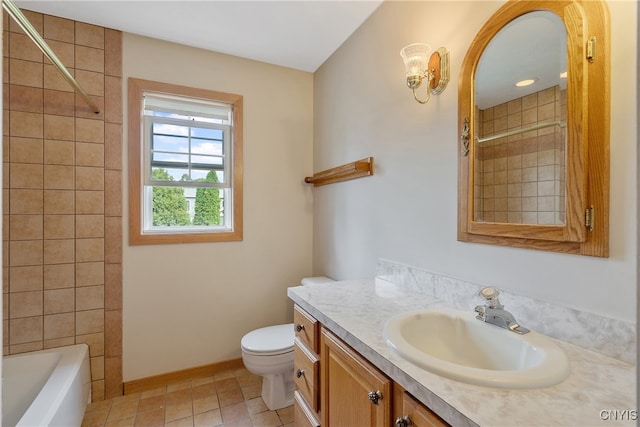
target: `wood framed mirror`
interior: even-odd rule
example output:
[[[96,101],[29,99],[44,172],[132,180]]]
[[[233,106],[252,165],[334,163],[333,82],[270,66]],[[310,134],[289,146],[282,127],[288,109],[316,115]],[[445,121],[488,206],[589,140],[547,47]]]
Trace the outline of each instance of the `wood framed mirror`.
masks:
[[[559,1],[510,1],[500,8],[479,31],[465,56],[460,73],[458,122],[459,130],[458,240],[603,257],[608,257],[609,187],[609,16],[605,2],[587,0]],[[527,79],[529,85],[520,86],[519,82]]]

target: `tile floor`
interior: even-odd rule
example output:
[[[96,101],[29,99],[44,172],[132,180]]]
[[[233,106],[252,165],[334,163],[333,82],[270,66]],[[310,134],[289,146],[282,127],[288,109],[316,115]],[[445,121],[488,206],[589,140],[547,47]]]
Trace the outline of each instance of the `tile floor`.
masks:
[[[184,427],[217,426],[232,427],[293,427],[294,423],[293,406],[276,411],[269,411],[261,397],[261,377],[251,374],[245,369],[236,369],[222,372],[213,376],[200,379],[195,379],[169,385],[152,390],[123,396],[90,404],[83,420],[82,427],[157,427]]]

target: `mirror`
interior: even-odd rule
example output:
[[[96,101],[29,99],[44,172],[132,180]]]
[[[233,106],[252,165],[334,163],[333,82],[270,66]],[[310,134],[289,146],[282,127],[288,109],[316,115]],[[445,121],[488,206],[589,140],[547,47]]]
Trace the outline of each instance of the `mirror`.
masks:
[[[516,18],[499,31],[491,40],[481,56],[476,70],[474,87],[476,112],[474,170],[474,220],[485,222],[563,225],[565,220],[566,89],[567,85],[567,38],[564,22],[555,14],[548,11],[533,11]]]
[[[560,1],[549,2],[531,1],[509,1],[490,18],[473,40],[462,65],[459,92],[459,123],[460,135],[458,205],[458,240],[513,246],[596,256],[608,256],[609,122],[609,49],[608,12],[604,2],[586,0]]]

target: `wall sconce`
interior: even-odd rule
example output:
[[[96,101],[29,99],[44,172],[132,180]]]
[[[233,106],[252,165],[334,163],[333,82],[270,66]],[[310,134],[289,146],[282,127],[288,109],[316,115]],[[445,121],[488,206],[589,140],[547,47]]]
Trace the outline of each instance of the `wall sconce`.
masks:
[[[430,55],[432,49],[429,45],[420,43],[414,43],[403,48],[400,52],[405,64],[406,72],[407,86],[412,89],[416,101],[422,104],[429,102],[431,93],[438,95],[443,92],[446,87],[450,77],[449,62],[449,51],[442,46]],[[426,99],[423,100],[417,97],[416,91],[422,84],[423,79],[427,79],[426,92]]]

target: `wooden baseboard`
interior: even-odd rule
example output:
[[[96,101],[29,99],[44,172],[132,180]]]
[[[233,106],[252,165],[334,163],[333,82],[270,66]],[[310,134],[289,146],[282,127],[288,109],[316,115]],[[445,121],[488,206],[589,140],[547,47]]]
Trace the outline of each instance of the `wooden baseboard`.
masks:
[[[239,369],[244,367],[242,358],[234,359],[201,366],[154,376],[130,381],[124,383],[124,395],[155,389],[173,383],[210,376],[223,371],[231,369]]]

